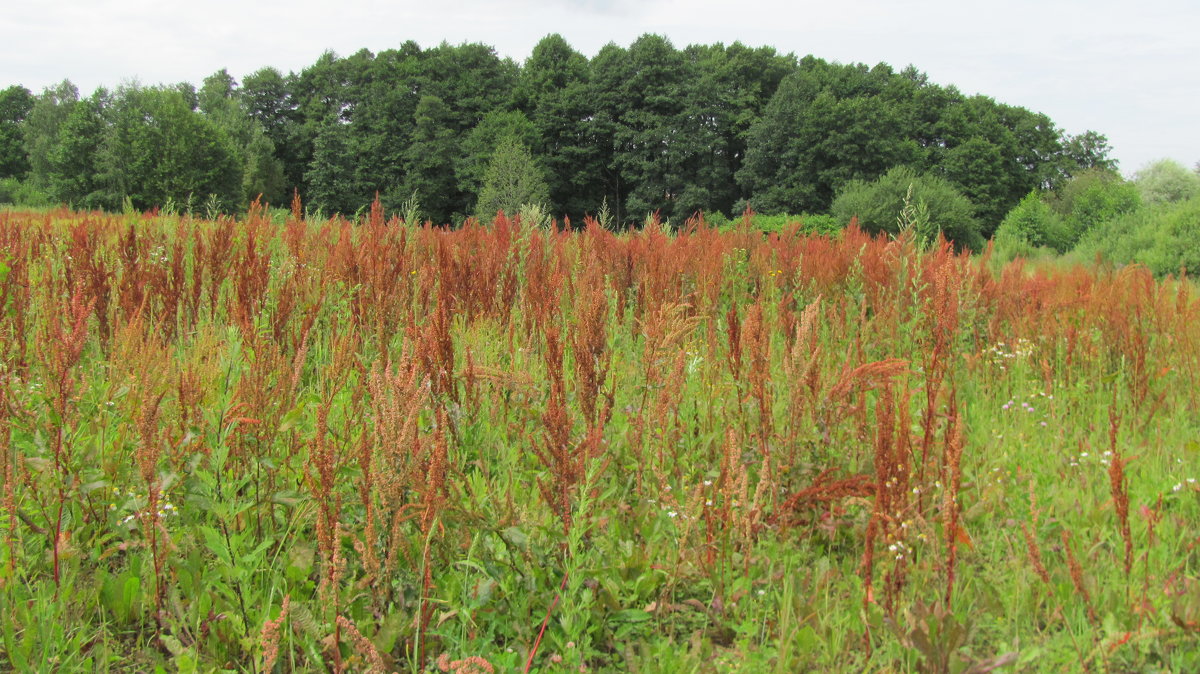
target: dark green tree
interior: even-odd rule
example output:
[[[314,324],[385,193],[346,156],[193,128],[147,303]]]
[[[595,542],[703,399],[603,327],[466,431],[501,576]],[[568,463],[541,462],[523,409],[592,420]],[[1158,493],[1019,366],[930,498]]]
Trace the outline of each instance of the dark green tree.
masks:
[[[82,99],[71,109],[70,113],[59,128],[58,139],[49,156],[49,192],[56,201],[65,202],[76,208],[114,208],[120,205],[107,200],[97,177],[99,152],[107,131],[107,125],[104,117],[108,103],[108,92],[102,89],[87,98]]]
[[[29,90],[19,85],[14,85],[0,91],[0,178],[23,178],[30,168],[22,131],[22,124],[34,106],[35,99]]]
[[[329,214],[336,213],[352,215],[369,202],[371,196],[360,190],[354,179],[354,159],[349,150],[350,130],[347,124],[337,121],[332,121],[321,127],[314,144],[313,156],[304,180],[309,185],[307,195],[311,205]]]
[[[532,121],[536,137],[530,147],[546,169],[552,211],[578,220],[587,212],[594,212],[603,198],[604,191],[601,177],[605,174],[607,158],[611,157],[611,143],[596,135],[596,118],[597,106],[590,96],[588,59],[568,45],[560,35],[554,34],[541,39],[521,70],[514,104]]]
[[[58,142],[60,127],[70,114],[71,110],[79,98],[78,89],[67,79],[58,84],[47,88],[37,98],[23,124],[25,146],[29,163],[29,178],[34,185],[42,189],[49,188],[51,171],[50,158]]]
[[[497,153],[502,142],[511,139],[519,141],[527,153],[538,144],[537,131],[532,122],[519,110],[497,110],[485,116],[475,128],[463,139],[455,172],[459,192],[479,195],[493,157]],[[548,206],[547,199],[542,199],[542,206]]]
[[[751,203],[762,212],[821,212],[827,210],[835,193],[850,180],[868,180],[876,178],[893,165],[918,161],[922,155],[912,115],[892,88],[910,92],[912,83],[882,64],[870,70],[864,65],[840,66],[809,57],[802,60],[798,69],[782,81],[757,124],[750,131],[745,161],[738,175],[739,182],[752,194]]]
[[[305,164],[299,149],[300,141],[298,137],[300,119],[292,92],[293,76],[284,76],[277,69],[268,67],[259,70],[243,78],[241,90],[241,103],[246,112],[261,125],[266,136],[271,142],[275,152],[275,156],[282,164],[284,189],[289,193],[294,189],[299,189],[303,183]]]
[[[713,143],[709,151],[694,153],[687,177],[692,186],[680,198],[680,211],[702,210],[726,213],[741,210],[736,205],[750,196],[733,180],[745,160],[750,131],[760,119],[763,109],[774,94],[783,78],[798,67],[792,55],[779,55],[772,47],[750,48],[736,42],[731,45],[693,45],[686,48],[685,55],[697,68],[697,87],[688,100],[687,121],[711,132]]]
[[[438,96],[424,96],[418,104],[415,114],[415,127],[412,139],[404,158],[405,176],[400,195],[415,195],[428,218],[439,224],[449,223],[455,214],[463,214],[466,209],[458,210],[464,201],[457,189],[453,170],[458,151],[457,135],[451,126],[451,112],[449,106]]]
[[[117,90],[111,107],[110,124],[97,155],[97,175],[110,205],[129,197],[135,207],[145,209],[165,204],[169,200],[199,202],[214,195],[223,208],[239,207],[242,199],[241,180],[242,175],[235,144],[217,124],[192,108],[186,95],[175,88],[127,86]]]
[[[242,104],[242,98],[236,80],[224,69],[205,79],[198,95],[200,111],[227,135],[233,142],[241,169],[241,180],[242,186],[239,205],[243,206],[259,198],[271,203],[280,204],[285,198],[284,187],[285,183],[283,162],[275,156],[275,148],[262,125],[248,111]]]

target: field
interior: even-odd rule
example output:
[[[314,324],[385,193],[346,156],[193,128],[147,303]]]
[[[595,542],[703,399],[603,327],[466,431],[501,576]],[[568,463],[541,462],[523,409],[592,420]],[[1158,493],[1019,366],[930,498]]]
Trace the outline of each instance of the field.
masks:
[[[694,221],[680,231],[545,230],[506,220],[449,230],[385,220],[377,208],[361,222],[304,220],[273,218],[262,209],[213,222],[172,215],[0,212],[0,533],[0,668],[28,671],[862,672],[1200,671],[1200,298],[1190,280],[1157,280],[1143,268],[998,265],[911,237],[871,238],[853,227],[831,237],[716,230]]]

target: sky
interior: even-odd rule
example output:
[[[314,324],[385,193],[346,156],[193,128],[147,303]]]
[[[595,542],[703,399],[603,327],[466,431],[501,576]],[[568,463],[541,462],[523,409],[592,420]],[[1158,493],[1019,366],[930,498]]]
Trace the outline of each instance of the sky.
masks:
[[[86,95],[101,85],[111,87],[132,79],[147,84],[200,80],[223,67],[238,79],[268,64],[282,71],[300,71],[328,50],[344,56],[365,48],[378,52],[412,39],[424,47],[477,41],[494,47],[499,55],[523,62],[541,38],[556,32],[589,58],[610,41],[626,47],[645,32],[666,35],[675,46],[736,42],[845,63],[887,63],[899,69],[912,63],[934,82],[1047,114],[1062,129],[1071,134],[1093,129],[1107,136],[1122,171],[1129,175],[1151,161],[1170,157],[1190,167],[1200,161],[1200,57],[1193,46],[1200,26],[1200,4],[1192,0],[1012,0],[982,3],[975,0],[822,0],[422,0],[292,0],[283,3],[242,0],[26,0],[9,4],[0,15],[0,88],[19,83],[36,92],[67,77]]]

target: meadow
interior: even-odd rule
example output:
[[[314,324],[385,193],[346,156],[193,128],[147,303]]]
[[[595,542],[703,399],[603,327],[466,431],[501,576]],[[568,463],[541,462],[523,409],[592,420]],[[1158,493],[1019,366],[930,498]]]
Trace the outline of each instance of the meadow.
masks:
[[[717,672],[1184,672],[1200,670],[1200,297],[1189,279],[1158,279],[1139,266],[996,263],[903,233],[873,238],[853,226],[834,235],[713,229],[697,219],[671,232],[656,224],[618,235],[589,220],[581,229],[542,228],[503,218],[450,230],[386,219],[378,205],[360,221],[303,219],[298,203],[286,218],[254,206],[243,217],[205,220],[174,214],[0,211],[0,668],[22,671]]]

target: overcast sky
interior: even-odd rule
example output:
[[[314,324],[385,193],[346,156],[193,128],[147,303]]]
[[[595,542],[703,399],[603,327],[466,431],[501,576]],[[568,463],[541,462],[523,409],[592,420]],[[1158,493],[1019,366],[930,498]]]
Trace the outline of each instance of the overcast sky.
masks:
[[[608,41],[627,46],[642,33],[664,34],[679,48],[693,43],[738,42],[842,62],[888,63],[898,69],[912,63],[936,82],[1044,113],[1069,134],[1092,129],[1107,135],[1124,172],[1131,173],[1152,160],[1169,156],[1191,167],[1200,159],[1200,57],[1194,44],[1200,28],[1200,4],[1194,0],[1011,0],[978,3],[971,0],[849,0],[842,2],[799,0],[387,0],[292,0],[283,3],[242,0],[26,0],[8,3],[0,17],[0,87],[20,83],[34,91],[69,77],[84,94],[134,78],[145,84],[185,81],[195,83],[224,66],[238,79],[265,65],[298,72],[328,49],[345,56],[364,48],[379,52],[413,39],[424,47],[441,43],[484,42],[503,55],[522,62],[542,37],[555,31],[590,58]]]

